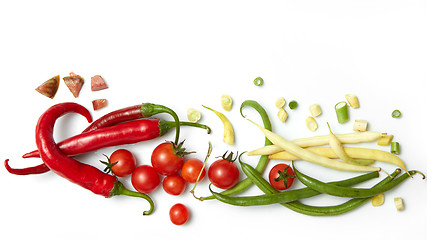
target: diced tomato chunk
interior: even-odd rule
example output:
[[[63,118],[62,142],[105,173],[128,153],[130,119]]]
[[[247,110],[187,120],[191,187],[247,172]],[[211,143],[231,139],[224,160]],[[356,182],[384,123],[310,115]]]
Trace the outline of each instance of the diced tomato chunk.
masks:
[[[102,90],[108,88],[108,87],[103,78],[99,75],[96,75],[91,78],[91,90],[93,91],[97,91]]]
[[[63,78],[64,81],[66,85],[72,93],[75,98],[77,98],[82,87],[84,82],[84,79],[78,75],[73,74],[75,75],[71,76],[68,76]]]
[[[35,90],[40,93],[52,99],[53,99],[58,90],[60,77],[61,76],[57,75],[46,81],[36,88]]]
[[[92,101],[93,108],[95,111],[105,107],[107,106],[107,99],[97,99]]]

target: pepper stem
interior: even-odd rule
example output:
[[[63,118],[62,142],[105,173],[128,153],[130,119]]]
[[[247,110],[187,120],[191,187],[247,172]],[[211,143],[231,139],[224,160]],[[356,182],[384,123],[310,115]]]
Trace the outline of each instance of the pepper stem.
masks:
[[[133,191],[126,189],[122,183],[118,181],[117,181],[114,186],[113,190],[111,191],[110,196],[119,195],[124,195],[134,197],[145,198],[143,199],[147,200],[150,205],[150,209],[146,211],[143,212],[143,215],[150,215],[154,210],[154,203],[152,199],[147,195],[142,193]]]
[[[167,121],[161,120],[159,124],[160,126],[161,131],[161,135],[162,135],[168,131],[170,129],[176,126],[174,122]],[[208,134],[212,133],[211,132],[211,128],[208,126],[203,124],[188,122],[179,122],[179,125],[182,126],[186,126],[195,127],[199,128],[206,129]]]
[[[171,115],[174,118],[176,130],[175,143],[177,146],[179,142],[180,127],[178,115],[171,109],[165,106],[156,104],[149,103],[145,103],[141,105],[141,112],[143,116],[148,117],[161,113],[167,113]]]

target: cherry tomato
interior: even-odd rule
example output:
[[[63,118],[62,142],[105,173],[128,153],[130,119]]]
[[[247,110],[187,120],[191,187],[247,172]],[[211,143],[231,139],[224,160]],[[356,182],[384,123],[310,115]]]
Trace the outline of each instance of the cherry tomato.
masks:
[[[178,204],[173,205],[170,210],[169,213],[170,219],[173,224],[177,225],[181,225],[187,222],[190,216],[190,213],[187,207],[184,205],[180,203],[176,203]]]
[[[284,190],[289,188],[293,183],[295,178],[295,174],[293,170],[289,165],[281,163],[276,165],[270,170],[269,175],[269,181],[271,186],[278,190]]]
[[[110,164],[112,165],[111,169],[114,174],[119,177],[124,177],[129,175],[135,170],[136,166],[136,160],[133,154],[129,151],[125,149],[118,149],[112,153],[109,159],[110,159]]]
[[[156,171],[155,172],[154,168],[148,165],[142,165],[137,167],[134,171],[131,176],[131,182],[133,186],[138,192],[145,193],[150,193],[156,189],[159,186],[160,182],[160,177]]]
[[[176,174],[182,168],[184,161],[183,154],[182,156],[181,151],[178,146],[171,142],[166,142],[159,145],[153,150],[151,158],[151,162],[153,167],[159,174],[167,176]]]
[[[238,182],[239,178],[239,171],[237,167],[234,163],[232,157],[232,153],[227,157],[223,156],[223,158],[215,161],[209,168],[208,173],[208,177],[212,184],[217,187],[223,189],[228,189],[234,186]]]
[[[181,176],[177,175],[171,175],[164,178],[163,183],[162,185],[164,190],[169,194],[177,196],[184,192],[184,191],[186,187],[186,183],[184,179]]]
[[[196,182],[201,170],[203,169],[199,179],[199,183],[204,178],[206,174],[206,170],[203,167],[204,163],[201,160],[193,158],[185,161],[181,170],[181,175],[186,182],[190,183],[194,183]]]

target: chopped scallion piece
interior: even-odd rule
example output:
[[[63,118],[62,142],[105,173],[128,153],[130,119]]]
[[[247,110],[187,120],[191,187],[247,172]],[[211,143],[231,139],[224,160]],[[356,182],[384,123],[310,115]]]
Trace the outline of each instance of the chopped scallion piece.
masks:
[[[289,108],[291,109],[293,109],[297,108],[298,104],[297,102],[293,100],[293,102],[292,100],[289,104]]]
[[[394,118],[397,118],[401,116],[401,112],[400,111],[396,109],[396,111],[395,109],[392,113],[392,117]]]
[[[391,153],[396,154],[396,155],[400,154],[400,147],[398,142],[391,142]]]
[[[258,78],[254,79],[254,84],[257,86],[262,86],[264,82],[264,80],[260,77],[256,77]]]
[[[335,105],[335,109],[337,116],[337,118],[339,123],[343,123],[349,120],[347,105],[347,103],[343,101],[341,102],[340,102]]]

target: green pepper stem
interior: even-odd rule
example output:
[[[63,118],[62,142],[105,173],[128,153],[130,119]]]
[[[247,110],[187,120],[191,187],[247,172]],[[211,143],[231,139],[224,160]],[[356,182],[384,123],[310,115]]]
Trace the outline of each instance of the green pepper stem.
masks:
[[[211,132],[211,128],[208,126],[203,124],[188,122],[179,122],[179,125],[182,126],[188,126],[195,127],[199,128],[206,129],[208,134],[212,133]],[[160,126],[161,131],[161,135],[165,134],[168,130],[176,126],[174,122],[167,121],[161,120],[162,121],[158,124],[161,124],[161,128]]]
[[[148,103],[143,103],[141,107],[141,111],[143,115],[144,116],[148,117],[161,113],[167,113],[171,115],[174,118],[176,130],[175,143],[177,146],[179,142],[180,127],[179,120],[179,119],[176,113],[171,109],[165,106],[156,104]]]
[[[143,215],[149,215],[153,212],[154,208],[154,203],[152,199],[147,195],[142,193],[133,191],[126,189],[122,183],[118,181],[117,181],[114,186],[113,190],[111,191],[110,196],[119,195],[124,195],[134,197],[138,197],[147,200],[150,205],[150,209],[146,211],[143,212]]]

